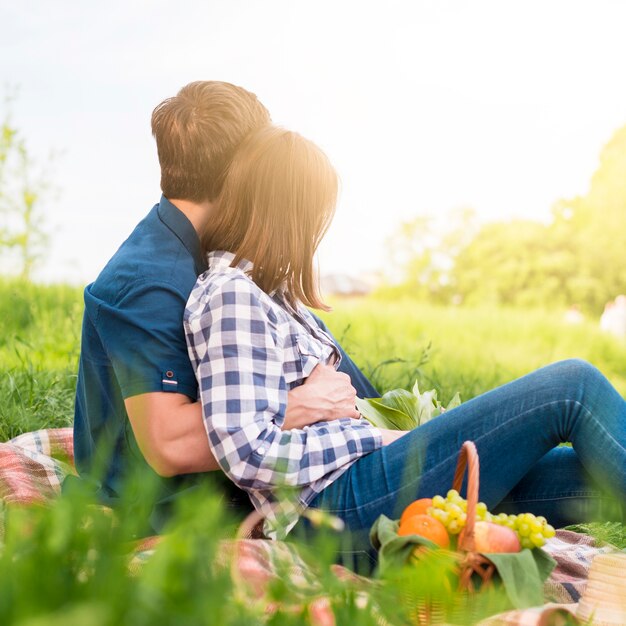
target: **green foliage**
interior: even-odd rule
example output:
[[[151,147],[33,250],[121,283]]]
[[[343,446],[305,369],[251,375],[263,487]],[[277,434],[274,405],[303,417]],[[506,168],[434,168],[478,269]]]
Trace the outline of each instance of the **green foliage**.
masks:
[[[569,286],[571,272],[576,260],[576,252],[568,241],[554,236],[550,227],[531,221],[516,220],[511,222],[489,224],[482,228],[470,245],[460,252],[455,261],[454,284],[456,291],[467,304],[489,303],[513,306],[545,305],[553,307],[564,307],[573,302],[577,302],[578,293]]]
[[[0,440],[11,438],[23,432],[43,428],[67,426],[72,423],[82,309],[81,290],[63,286],[39,286],[16,280],[0,280],[0,399]]]
[[[51,189],[45,171],[38,167],[28,151],[25,140],[12,124],[8,105],[9,99],[5,99],[5,105],[7,109],[0,124],[0,256],[16,255],[19,269],[18,274],[25,281],[31,277],[34,266],[45,250],[48,238],[45,229],[41,206],[43,200]]]
[[[566,528],[573,531],[590,535],[602,542],[608,543],[622,550],[626,550],[626,527],[622,524],[618,522],[610,522],[602,523],[595,522],[591,523],[571,525]]]
[[[388,294],[409,294],[413,297],[439,303],[448,303],[454,292],[450,272],[454,265],[454,259],[471,241],[477,229],[476,212],[470,208],[459,208],[438,216],[422,215],[401,224],[387,243],[392,265],[403,268],[403,279],[401,283],[381,288]]]
[[[460,396],[457,392],[445,408],[437,398],[437,390],[420,393],[417,381],[411,391],[403,389],[397,389],[386,392],[381,398],[371,398],[363,399],[357,398],[357,407],[360,413],[364,417],[376,427],[395,430],[411,430],[439,415],[444,411],[460,405]]]
[[[213,567],[219,541],[231,527],[215,494],[205,491],[181,499],[176,516],[160,546],[135,575],[129,574],[129,563],[133,555],[133,540],[139,530],[136,502],[124,501],[114,514],[92,502],[90,495],[79,483],[74,483],[74,489],[49,507],[11,508],[5,512],[6,525],[0,559],[0,621],[3,625],[70,624],[91,624],[95,626],[177,624],[260,624],[260,616],[235,598],[228,569]],[[150,502],[148,487],[144,492],[144,502]],[[147,477],[140,480],[145,487]]]

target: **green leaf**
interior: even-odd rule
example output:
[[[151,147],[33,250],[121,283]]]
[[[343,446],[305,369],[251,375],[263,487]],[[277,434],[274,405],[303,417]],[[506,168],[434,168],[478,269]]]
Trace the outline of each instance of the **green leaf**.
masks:
[[[419,418],[419,423],[422,424],[441,414],[441,405],[437,401],[437,393],[435,389],[430,391],[421,393],[417,398],[418,402]]]
[[[554,567],[555,563],[545,552],[537,549],[533,550],[524,549],[519,553],[487,553],[483,555],[494,563],[509,599],[516,608],[522,609],[543,604],[543,581]],[[537,551],[537,555],[532,554]]]
[[[445,409],[446,411],[455,408],[461,404],[461,400],[459,392],[457,391],[454,395]]]
[[[391,408],[398,410],[408,417],[416,421],[416,425],[420,424],[417,418],[419,411],[419,399],[412,393],[404,389],[397,389],[385,393],[380,400],[382,404]]]
[[[393,407],[385,405],[380,398],[361,399],[357,397],[356,402],[357,408],[361,414],[365,418],[376,427],[380,428],[396,430],[410,430],[418,425],[415,421],[401,411]]]

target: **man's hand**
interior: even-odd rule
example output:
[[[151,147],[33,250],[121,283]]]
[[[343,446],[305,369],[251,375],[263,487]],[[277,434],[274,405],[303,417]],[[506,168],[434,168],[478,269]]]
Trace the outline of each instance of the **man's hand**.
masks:
[[[303,427],[319,421],[328,421],[344,417],[357,419],[361,416],[355,407],[356,397],[356,392],[347,374],[336,371],[333,366],[329,365],[318,364],[306,380],[303,385],[296,387],[289,392],[288,401],[283,430]]]

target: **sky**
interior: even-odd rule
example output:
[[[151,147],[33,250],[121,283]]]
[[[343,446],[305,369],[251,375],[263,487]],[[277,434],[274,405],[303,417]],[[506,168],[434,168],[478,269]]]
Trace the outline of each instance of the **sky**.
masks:
[[[431,0],[312,0],[112,0],[102,3],[73,0],[0,0],[0,89],[17,92],[11,114],[33,157],[44,163],[51,151],[56,154],[47,174],[57,190],[41,204],[51,245],[34,277],[45,282],[90,283],[131,230],[160,198],[158,161],[149,123],[152,108],[193,80],[222,80],[238,84],[257,94],[270,111],[274,122],[311,138],[326,151],[341,176],[341,191],[336,217],[319,253],[321,271],[365,276],[387,267],[394,233],[400,222],[422,215],[436,215],[460,207],[473,207],[483,221],[521,217],[547,221],[554,201],[585,193],[602,147],[626,120],[626,2],[619,0]]]

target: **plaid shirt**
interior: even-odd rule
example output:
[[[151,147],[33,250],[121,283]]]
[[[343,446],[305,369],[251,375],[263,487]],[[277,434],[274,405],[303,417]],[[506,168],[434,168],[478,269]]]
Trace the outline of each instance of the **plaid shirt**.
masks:
[[[190,295],[184,317],[184,323],[190,359],[197,375],[205,425],[213,454],[223,470],[238,486],[247,491],[255,508],[267,517],[266,529],[271,536],[284,536],[296,522],[299,514],[315,496],[343,473],[360,457],[382,446],[381,433],[363,419],[342,418],[331,421],[321,421],[301,429],[281,430],[285,417],[288,391],[303,382],[319,362],[339,364],[340,354],[331,337],[320,329],[312,316],[303,306],[291,307],[279,289],[268,296],[248,277],[253,264],[244,260],[235,267],[229,266],[235,257],[232,253],[220,251],[209,253],[209,270],[200,277]],[[284,497],[286,487],[297,494],[296,498]]]

